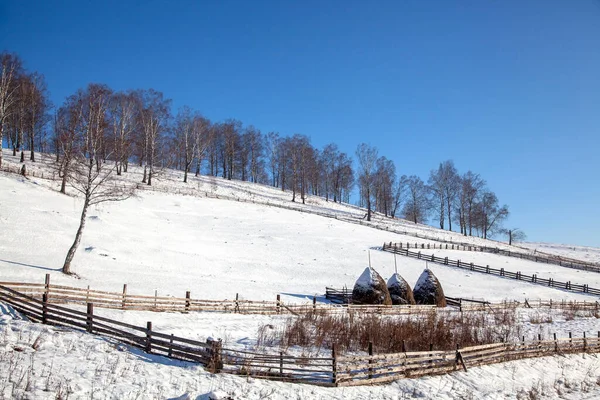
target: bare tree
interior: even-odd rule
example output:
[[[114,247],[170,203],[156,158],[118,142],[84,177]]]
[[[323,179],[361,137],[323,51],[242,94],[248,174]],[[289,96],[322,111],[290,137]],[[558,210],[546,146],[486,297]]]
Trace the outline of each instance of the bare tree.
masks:
[[[403,208],[404,218],[415,223],[422,223],[426,222],[431,203],[428,194],[428,189],[420,177],[414,176],[404,177],[403,180],[405,184],[407,192],[407,198]]]
[[[485,186],[485,181],[477,174],[469,171],[460,178],[460,185],[458,211],[458,216],[462,234],[471,236],[475,222],[475,206],[479,200],[483,189]]]
[[[361,196],[366,203],[367,207],[367,221],[371,221],[372,205],[372,196],[374,195],[376,163],[378,156],[378,152],[376,148],[363,143],[357,147],[356,154],[359,168],[358,179]]]
[[[22,71],[21,61],[16,55],[7,53],[0,53],[0,127],[0,168],[2,165],[2,148],[4,132],[4,127],[7,120],[15,111],[14,106],[17,99],[17,95],[18,85],[15,84]]]
[[[194,123],[194,118],[192,110],[185,105],[178,113],[175,119],[175,138],[177,150],[183,155],[184,161],[184,175],[183,182],[187,183],[188,174],[196,153],[196,147],[199,141],[195,140]]]
[[[128,93],[118,92],[111,97],[109,111],[109,117],[113,135],[113,156],[116,168],[116,174],[119,175],[127,171],[129,160],[131,153],[132,142],[134,134],[138,128],[137,122],[138,100],[135,93],[131,92]]]
[[[162,93],[151,89],[138,92],[139,104],[139,116],[141,125],[143,154],[144,172],[142,182],[151,185],[153,176],[155,173],[156,164],[162,137],[166,132],[168,121],[170,117],[170,100],[164,98]]]
[[[376,169],[374,178],[375,180],[375,192],[376,210],[382,213],[386,216],[390,214],[393,201],[393,196],[394,184],[396,180],[396,169],[394,163],[390,160],[383,156],[377,159],[376,164]]]
[[[112,163],[97,162],[101,155],[104,132],[108,125],[106,112],[108,108],[111,95],[110,89],[104,85],[91,84],[85,91],[80,91],[75,97],[71,105],[76,107],[74,113],[80,116],[77,132],[76,151],[73,159],[72,178],[69,182],[72,187],[83,196],[83,206],[78,229],[74,241],[67,254],[61,271],[66,274],[72,274],[71,264],[81,240],[86,220],[87,212],[89,207],[103,202],[124,200],[133,194],[134,185],[125,186],[112,180],[116,165]]]
[[[502,230],[501,229],[500,224],[509,216],[509,212],[507,204],[500,207],[497,196],[493,192],[486,190],[481,194],[481,201],[476,204],[477,221],[476,225],[481,230],[483,238],[487,238]]]
[[[524,231],[518,228],[513,228],[511,229],[504,229],[500,232],[506,235],[507,235],[509,241],[509,245],[513,245],[513,242],[522,242],[526,240],[527,236]]]
[[[269,132],[266,136],[264,140],[264,145],[266,153],[268,160],[268,164],[271,176],[271,184],[274,188],[279,186],[279,163],[280,163],[278,150],[280,139],[278,132]]]
[[[30,151],[30,161],[35,162],[35,149],[36,141],[41,140],[43,130],[49,119],[48,111],[50,104],[47,95],[47,90],[45,81],[43,75],[36,73],[28,75],[27,83],[24,87],[24,94],[26,98],[27,108],[27,126],[26,130],[28,146]]]
[[[195,176],[200,176],[200,169],[202,161],[211,145],[211,144],[214,139],[214,129],[209,120],[198,114],[194,117],[192,131],[195,142],[195,153],[196,165]]]

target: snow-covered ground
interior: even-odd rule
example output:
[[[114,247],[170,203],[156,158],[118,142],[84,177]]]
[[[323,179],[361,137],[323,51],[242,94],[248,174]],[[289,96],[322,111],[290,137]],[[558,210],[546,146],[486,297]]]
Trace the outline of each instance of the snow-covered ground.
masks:
[[[535,251],[556,255],[563,257],[571,258],[594,263],[600,263],[600,249],[592,247],[571,245],[545,243],[523,242],[518,245]]]
[[[369,261],[386,281],[395,271],[394,255],[377,249],[385,242],[428,243],[432,240],[393,233],[384,229],[403,231],[479,245],[513,247],[379,216],[375,218],[381,230],[359,224],[365,210],[311,196],[305,205],[291,203],[289,193],[265,186],[205,177],[191,177],[188,185],[182,183],[180,173],[166,170],[155,184],[156,191],[141,190],[136,197],[122,202],[104,204],[90,209],[83,238],[72,267],[81,279],[63,276],[59,271],[78,225],[82,200],[57,193],[58,182],[34,177],[27,179],[0,171],[0,281],[43,282],[45,273],[50,273],[52,283],[117,291],[127,282],[129,293],[183,296],[188,289],[196,299],[233,299],[238,292],[241,298],[273,300],[279,293],[286,302],[311,301],[314,294],[322,296],[326,286],[351,288]],[[19,397],[28,379],[31,383],[25,398],[54,398],[59,384],[74,390],[70,398],[112,398],[173,398],[188,393],[190,399],[206,398],[205,394],[218,388],[233,394],[235,399],[250,398],[358,398],[515,398],[533,390],[542,390],[550,398],[599,398],[600,359],[594,355],[559,357],[521,361],[470,369],[468,373],[399,381],[385,386],[329,389],[209,374],[197,366],[148,355],[87,334],[31,324],[14,318],[5,308],[0,323],[0,383],[5,398]],[[206,313],[183,314],[101,310],[102,315],[140,325],[152,320],[156,330],[191,338],[221,337],[231,347],[254,346],[260,325],[282,323],[283,317]],[[500,301],[506,299],[598,300],[593,297],[430,263],[447,296]],[[478,264],[600,287],[600,275],[484,253],[431,250],[427,252]],[[523,334],[564,334],[600,331],[597,318],[567,320],[562,314],[540,319],[553,321],[544,324],[528,323],[529,316],[524,316]],[[396,256],[398,273],[413,287],[425,266],[425,261]],[[47,164],[28,165],[28,169],[47,176],[53,173]],[[142,180],[137,167],[125,179]],[[557,254],[574,257],[569,249],[554,248]],[[5,161],[16,167],[17,161],[5,152]],[[589,254],[600,254],[600,249],[589,249]],[[282,207],[298,208],[308,212],[293,211]],[[45,393],[46,385],[54,388]]]
[[[130,294],[171,295],[183,297],[188,289],[194,298],[233,299],[238,292],[242,298],[272,300],[280,293],[284,301],[300,302],[324,293],[325,286],[352,287],[370,259],[374,268],[387,280],[394,272],[394,255],[373,249],[386,241],[406,241],[408,237],[311,214],[244,202],[142,191],[137,197],[121,202],[103,204],[90,210],[82,241],[71,267],[82,279],[63,276],[59,271],[78,225],[81,199],[62,195],[40,185],[36,178],[29,180],[16,176],[0,175],[0,218],[3,228],[0,232],[0,272],[3,280],[43,282],[45,273],[51,273],[51,282],[118,292],[126,282]],[[447,296],[483,298],[491,302],[505,299],[542,298],[590,300],[590,296],[578,295],[554,289],[432,264],[432,269],[441,281]],[[515,271],[533,269],[557,271],[554,277],[580,284],[580,276],[598,279],[600,275],[481,253],[460,253],[466,260]],[[398,271],[412,286],[426,265],[423,261],[398,257]],[[438,255],[448,253],[452,251],[435,251]]]
[[[235,399],[407,399],[412,398],[447,399],[597,399],[600,395],[600,358],[595,354],[546,357],[471,368],[467,373],[460,371],[449,375],[400,380],[387,385],[346,388],[326,388],[253,379],[222,374],[212,375],[196,364],[175,361],[145,353],[106,339],[77,331],[55,328],[23,321],[6,309],[0,319],[0,398],[47,399],[186,399],[207,400],[210,393],[230,396]]]

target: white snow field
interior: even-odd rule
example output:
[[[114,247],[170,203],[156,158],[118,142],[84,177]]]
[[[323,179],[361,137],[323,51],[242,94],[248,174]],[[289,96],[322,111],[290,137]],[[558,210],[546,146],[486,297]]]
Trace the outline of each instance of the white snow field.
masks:
[[[519,246],[524,247],[537,252],[541,252],[549,254],[559,255],[559,256],[572,258],[593,263],[600,263],[600,249],[592,247],[560,244],[525,242],[526,243],[519,243]]]
[[[58,182],[0,172],[0,281],[43,282],[45,274],[50,272],[52,283],[120,292],[126,282],[130,294],[183,296],[188,289],[196,299],[233,299],[238,292],[241,298],[274,300],[278,293],[286,303],[311,301],[313,295],[322,296],[326,286],[351,288],[370,261],[386,281],[394,272],[394,255],[377,250],[384,242],[432,242],[341,220],[360,221],[365,210],[310,197],[306,206],[290,203],[290,193],[259,185],[191,175],[189,184],[180,183],[181,173],[166,170],[156,183],[156,189],[177,193],[141,190],[135,198],[92,208],[73,266],[80,279],[61,275],[59,270],[76,231],[81,211],[81,199],[57,193]],[[199,366],[150,355],[115,342],[77,331],[49,327],[24,321],[8,307],[0,305],[0,398],[57,398],[60,390],[63,398],[77,398],[154,399],[173,398],[206,399],[211,391],[222,391],[237,399],[400,399],[404,398],[477,399],[531,398],[536,393],[547,398],[600,398],[600,358],[596,355],[574,355],[525,360],[476,368],[443,376],[399,380],[389,385],[349,388],[326,388],[210,374]],[[187,314],[97,310],[102,315],[140,325],[153,320],[155,330],[191,338],[221,337],[228,346],[241,348],[255,345],[258,328],[265,324],[279,325],[285,317],[207,313]],[[594,301],[598,298],[435,264],[429,264],[448,296],[500,301],[506,299],[569,299]],[[483,253],[431,250],[425,252],[499,268],[600,287],[600,274]],[[557,314],[549,324],[525,324],[523,335],[580,333],[600,331],[597,318],[568,320]],[[499,242],[491,242],[377,216],[379,226],[445,239],[517,250]],[[398,272],[413,286],[426,265],[423,261],[397,256]],[[46,178],[53,172],[40,162],[27,168]],[[16,160],[5,151],[5,162],[16,167]],[[135,167],[126,179],[141,179]],[[288,210],[274,205],[301,208],[308,212]],[[556,247],[556,254],[574,257],[567,248],[564,254]],[[206,193],[231,199],[207,198]],[[328,214],[330,219],[311,212]],[[258,203],[232,200],[237,198]]]

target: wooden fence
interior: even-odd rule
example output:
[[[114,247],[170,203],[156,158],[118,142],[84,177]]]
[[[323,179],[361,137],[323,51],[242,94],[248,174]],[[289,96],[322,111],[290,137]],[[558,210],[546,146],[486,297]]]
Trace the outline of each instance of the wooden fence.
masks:
[[[383,383],[405,378],[447,373],[477,365],[484,365],[517,359],[578,352],[590,353],[600,351],[600,331],[596,337],[573,338],[563,339],[544,340],[538,335],[538,340],[515,343],[498,343],[439,351],[430,346],[430,351],[412,352],[407,351],[394,354],[374,354],[371,344],[367,355],[338,355],[334,345],[330,356],[310,357],[286,355],[282,352],[271,354],[224,348],[220,340],[208,340],[204,342],[175,336],[155,331],[149,321],[145,327],[132,325],[100,316],[94,313],[94,303],[88,303],[86,312],[71,309],[50,303],[45,292],[41,301],[0,284],[0,301],[9,304],[16,310],[35,322],[68,327],[112,338],[150,353],[185,361],[200,363],[213,372],[224,372],[268,379],[328,386],[348,386]]]
[[[342,304],[352,304],[352,290],[347,288],[337,289],[329,287],[326,287],[325,298],[335,303]],[[457,298],[445,296],[446,301],[448,305],[458,307],[462,309],[462,304],[479,304],[484,306],[492,304],[490,302],[470,299]]]
[[[421,252],[412,252],[407,249],[403,249],[397,246],[391,246],[387,243],[384,243],[383,250],[404,256],[415,258],[434,263],[456,267],[472,271],[480,272],[518,280],[533,284],[541,285],[573,292],[596,295],[600,295],[600,289],[591,287],[587,284],[574,284],[569,281],[565,282],[557,281],[551,278],[546,279],[538,277],[536,274],[530,275],[523,274],[519,271],[515,272],[508,271],[503,268],[497,269],[488,267],[490,265],[482,266],[471,263],[466,263],[459,260],[451,260],[446,257],[435,257],[435,255],[422,254]]]
[[[113,292],[74,287],[50,284],[50,275],[46,274],[45,284],[13,282],[0,282],[1,285],[39,300],[45,295],[48,303],[59,305],[74,304],[84,306],[88,303],[92,303],[98,308],[163,312],[211,312],[272,315],[301,315],[313,312],[330,315],[353,313],[387,315],[416,315],[434,312],[474,312],[493,309],[498,310],[521,306],[528,307],[573,309],[599,311],[600,306],[598,302],[575,301],[531,300],[520,303],[516,301],[503,301],[498,303],[446,297],[448,305],[457,307],[440,308],[430,305],[359,305],[351,304],[351,290],[346,288],[342,289],[326,288],[325,297],[333,302],[342,304],[325,304],[316,302],[315,296],[311,304],[288,304],[283,302],[278,294],[276,301],[262,301],[240,300],[236,294],[236,300],[204,300],[191,298],[191,293],[187,291],[185,297],[172,297],[158,296],[156,290],[154,296],[134,295],[127,292],[127,285],[123,285],[123,292]]]
[[[515,343],[495,343],[461,348],[457,346],[456,350],[410,352],[390,354],[378,354],[363,356],[341,356],[336,358],[336,386],[351,386],[391,382],[403,378],[411,378],[428,375],[444,374],[462,369],[466,372],[468,367],[498,363],[513,360],[546,356],[558,354],[563,355],[569,353],[595,353],[600,352],[600,331],[597,337],[587,337],[584,332],[582,338],[575,338],[557,339],[555,334],[553,340],[543,340],[538,335],[538,340],[526,341]]]
[[[154,331],[151,322],[147,323],[146,327],[132,325],[100,316],[94,313],[94,303],[87,303],[87,308],[85,312],[71,309],[51,303],[45,293],[40,300],[0,284],[0,301],[10,304],[13,308],[26,316],[32,321],[47,324],[65,326],[81,329],[91,333],[114,338],[124,343],[144,350],[149,353],[166,356],[180,360],[197,362],[207,366],[216,365],[214,361],[218,352],[218,340],[211,343],[188,339]]]
[[[484,252],[522,259],[535,262],[550,264],[573,269],[588,271],[600,273],[600,265],[593,263],[557,256],[553,256],[546,254],[542,256],[520,252],[516,252],[492,247],[478,246],[465,244],[443,243],[418,243],[402,242],[394,243],[390,242],[384,244],[384,247],[398,249],[426,249],[455,250],[480,252]]]

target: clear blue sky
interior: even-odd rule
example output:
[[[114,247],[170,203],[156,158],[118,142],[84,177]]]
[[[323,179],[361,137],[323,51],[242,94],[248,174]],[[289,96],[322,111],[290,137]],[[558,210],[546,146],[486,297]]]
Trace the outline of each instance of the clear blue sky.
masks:
[[[524,229],[530,240],[600,246],[600,1],[594,0],[355,1],[341,0],[315,1],[14,1],[0,0],[0,49],[18,52],[28,68],[45,74],[54,103],[59,104],[69,94],[91,82],[103,82],[116,89],[153,87],[173,99],[174,109],[187,104],[215,121],[233,117],[267,132],[304,133],[318,146],[334,141],[351,154],[363,140],[379,148],[381,154],[394,160],[401,174],[417,174],[423,178],[444,159],[453,159],[461,172],[470,169],[481,174],[513,213],[507,225]]]

